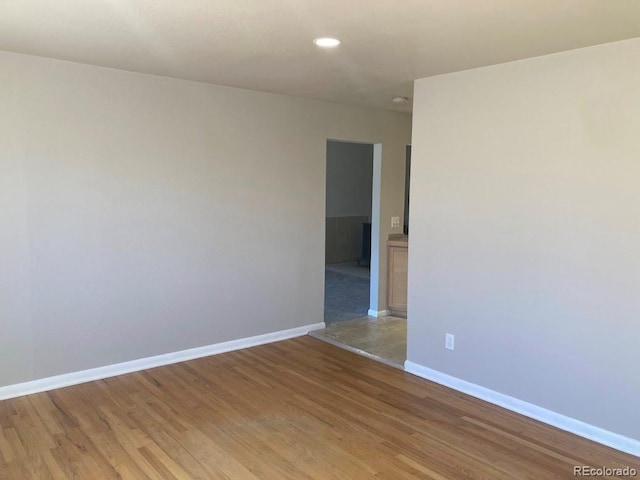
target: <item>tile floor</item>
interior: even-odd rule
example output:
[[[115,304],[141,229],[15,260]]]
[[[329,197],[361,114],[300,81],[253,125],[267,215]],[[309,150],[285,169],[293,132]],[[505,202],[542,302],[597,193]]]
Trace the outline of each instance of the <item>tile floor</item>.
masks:
[[[330,324],[324,329],[310,332],[311,336],[369,357],[399,368],[403,368],[406,357],[406,340],[407,336],[406,319],[392,316],[377,318],[365,316],[354,320],[349,320]]]

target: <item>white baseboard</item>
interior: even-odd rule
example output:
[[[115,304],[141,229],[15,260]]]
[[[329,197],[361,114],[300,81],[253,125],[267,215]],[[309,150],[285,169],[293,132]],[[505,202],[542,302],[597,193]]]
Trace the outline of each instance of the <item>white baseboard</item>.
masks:
[[[392,313],[388,310],[383,310],[377,311],[369,308],[368,312],[368,316],[376,317],[377,318],[387,316],[388,316]]]
[[[621,451],[640,457],[640,440],[629,438],[532,404],[466,381],[407,360],[405,364],[405,371],[434,382],[483,400],[501,407],[539,421]]]
[[[325,328],[325,322],[284,330],[185,350],[140,359],[86,370],[69,373],[2,387],[0,387],[0,400],[8,399],[74,385],[139,371],[208,356],[279,341],[305,335],[310,331]]]

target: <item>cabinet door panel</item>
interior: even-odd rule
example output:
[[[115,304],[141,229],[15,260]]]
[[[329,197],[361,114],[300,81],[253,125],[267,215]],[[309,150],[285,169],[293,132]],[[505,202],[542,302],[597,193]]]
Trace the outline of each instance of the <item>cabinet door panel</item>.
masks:
[[[389,246],[389,259],[388,266],[389,270],[388,289],[388,307],[395,315],[402,314],[406,315],[407,305],[407,284],[408,262],[408,249],[405,247]]]

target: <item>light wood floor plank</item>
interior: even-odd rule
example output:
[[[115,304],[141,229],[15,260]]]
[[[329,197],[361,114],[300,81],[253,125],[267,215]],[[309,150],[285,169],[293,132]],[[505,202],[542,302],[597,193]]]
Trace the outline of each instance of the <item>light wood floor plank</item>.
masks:
[[[132,479],[136,480],[239,479],[328,479],[459,480],[566,479],[573,478],[573,465],[633,467],[640,471],[640,459],[613,450],[314,339],[303,337],[0,402],[0,479]]]

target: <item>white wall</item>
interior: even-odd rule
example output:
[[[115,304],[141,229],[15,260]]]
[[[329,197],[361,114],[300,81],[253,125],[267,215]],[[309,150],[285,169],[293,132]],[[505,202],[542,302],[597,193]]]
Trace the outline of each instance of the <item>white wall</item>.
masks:
[[[370,216],[372,205],[373,155],[373,144],[365,144],[329,141],[327,145],[326,192],[326,217]]]
[[[409,280],[409,334],[408,357],[411,361],[626,436],[640,440],[640,345],[640,63],[640,38],[554,55],[420,80],[415,84],[412,176],[411,183],[411,238]],[[444,350],[444,332],[456,334],[456,351]]]
[[[0,325],[0,386],[319,322],[323,319],[323,296],[326,139],[330,138],[383,144],[382,214],[386,218],[401,212],[404,147],[410,137],[410,118],[406,115],[223,87],[0,52]],[[385,238],[389,231],[385,220],[378,235]]]

